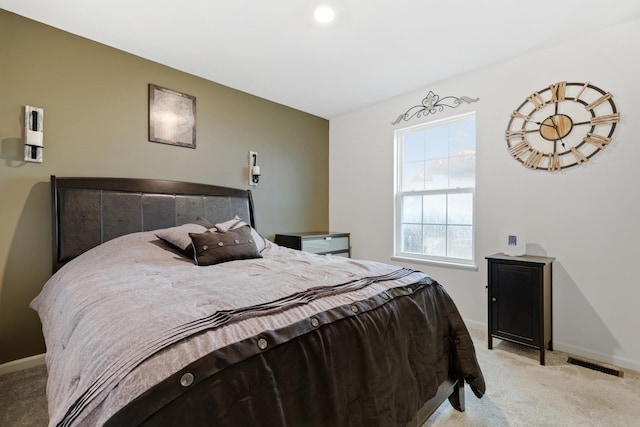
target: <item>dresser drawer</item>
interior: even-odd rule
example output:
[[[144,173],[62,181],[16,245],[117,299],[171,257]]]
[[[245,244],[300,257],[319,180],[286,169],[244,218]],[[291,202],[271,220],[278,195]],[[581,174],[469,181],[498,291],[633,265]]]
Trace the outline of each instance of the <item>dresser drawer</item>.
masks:
[[[312,232],[307,233],[276,234],[275,239],[275,243],[279,245],[308,252],[319,254],[335,255],[349,257],[350,255],[350,233]]]

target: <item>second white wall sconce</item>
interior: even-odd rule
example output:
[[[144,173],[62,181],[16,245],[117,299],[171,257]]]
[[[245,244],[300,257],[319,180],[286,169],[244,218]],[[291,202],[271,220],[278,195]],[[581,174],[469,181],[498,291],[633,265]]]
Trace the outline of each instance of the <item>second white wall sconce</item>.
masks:
[[[249,169],[248,167],[249,175],[249,185],[257,186],[261,174],[260,167],[257,163],[257,152],[251,151],[249,153]]]
[[[43,160],[43,120],[44,112],[43,108],[40,108],[26,105],[25,108],[25,117],[24,121],[25,125],[24,134],[24,161],[41,163]]]

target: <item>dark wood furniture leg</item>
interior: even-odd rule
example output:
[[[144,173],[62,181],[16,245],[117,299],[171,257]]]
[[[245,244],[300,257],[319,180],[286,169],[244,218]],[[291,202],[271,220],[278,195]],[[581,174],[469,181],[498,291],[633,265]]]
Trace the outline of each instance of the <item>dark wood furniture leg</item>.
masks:
[[[447,398],[448,399],[453,408],[461,412],[465,411],[464,378],[455,379],[447,378],[439,387],[435,396],[423,405],[416,415],[413,420],[408,423],[406,427],[421,427],[427,420]]]
[[[453,408],[461,412],[465,412],[465,402],[464,383],[464,379],[460,378],[456,383],[454,387],[453,392],[449,395],[448,399]]]

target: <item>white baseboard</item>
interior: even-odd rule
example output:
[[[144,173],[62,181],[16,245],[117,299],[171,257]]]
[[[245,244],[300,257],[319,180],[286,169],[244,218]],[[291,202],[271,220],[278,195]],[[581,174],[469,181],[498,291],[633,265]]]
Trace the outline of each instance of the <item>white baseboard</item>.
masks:
[[[467,319],[463,319],[464,322],[468,329],[475,329],[482,330],[485,332],[487,331],[487,327],[488,327],[486,323],[479,322]]]
[[[18,371],[38,366],[45,364],[45,353],[24,358],[0,364],[0,375]]]
[[[564,343],[554,341],[553,346],[554,350],[558,350],[572,355],[589,359],[622,368],[626,368],[631,370],[640,372],[640,362],[629,359],[609,355],[596,352],[576,346]]]
[[[557,350],[571,355],[589,359],[618,367],[640,372],[640,361],[628,359],[592,351],[588,349],[565,343],[554,340],[553,345],[554,350]],[[479,330],[487,333],[488,324],[467,319],[463,319],[469,330]]]

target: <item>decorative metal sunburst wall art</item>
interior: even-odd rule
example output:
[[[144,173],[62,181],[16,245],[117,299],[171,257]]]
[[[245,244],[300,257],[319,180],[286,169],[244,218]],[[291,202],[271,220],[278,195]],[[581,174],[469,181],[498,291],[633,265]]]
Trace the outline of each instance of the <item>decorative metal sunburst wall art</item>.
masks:
[[[425,98],[424,97],[420,105],[416,105],[410,108],[404,113],[398,116],[396,120],[391,123],[393,125],[400,123],[402,121],[408,121],[415,117],[421,117],[443,111],[445,107],[456,108],[464,102],[467,103],[477,102],[480,98],[472,98],[465,96],[458,97],[450,96],[442,98],[438,95],[434,94],[433,91],[429,91]]]

